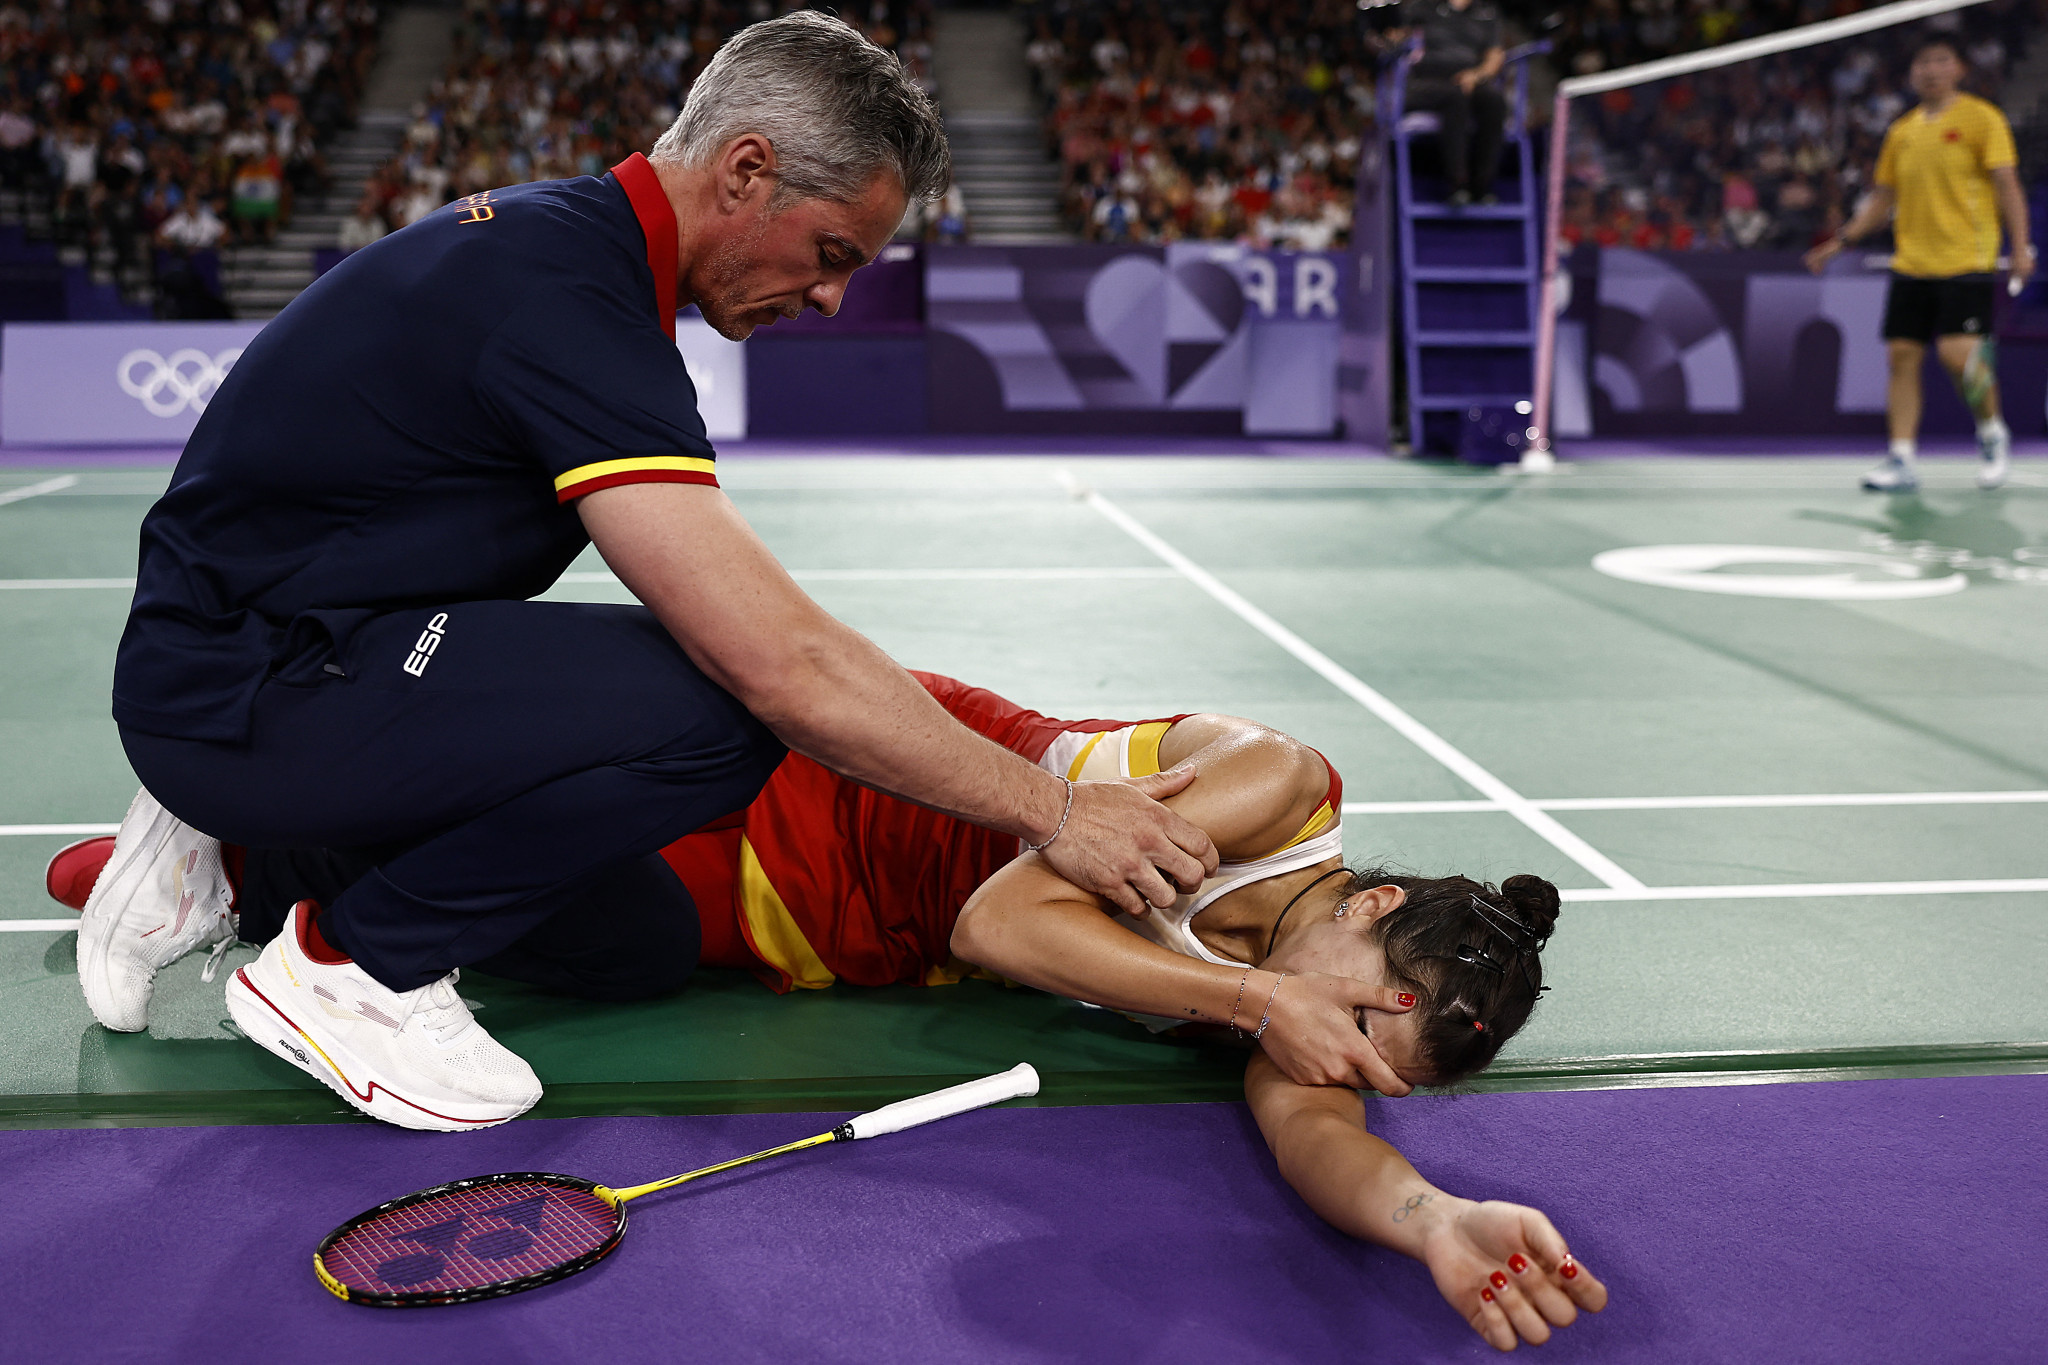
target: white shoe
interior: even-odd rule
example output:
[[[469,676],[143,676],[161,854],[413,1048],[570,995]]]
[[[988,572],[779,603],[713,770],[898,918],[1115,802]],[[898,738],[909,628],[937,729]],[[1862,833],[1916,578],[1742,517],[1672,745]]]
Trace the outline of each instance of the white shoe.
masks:
[[[1978,438],[1982,463],[1976,477],[1977,488],[1988,491],[1998,489],[2004,485],[2008,478],[2011,447],[2011,438],[2009,429],[1994,438]]]
[[[220,843],[176,819],[145,790],[139,791],[123,819],[113,850],[82,911],[77,950],[79,981],[91,1012],[108,1029],[132,1033],[145,1028],[156,972],[197,948],[210,945],[217,949],[208,980],[221,952],[234,943],[233,893],[223,868]]]
[[[1887,456],[1884,461],[1864,473],[1861,480],[1862,489],[1873,491],[1903,493],[1916,491],[1919,486],[1917,473],[1912,464],[1896,456]]]
[[[530,1065],[493,1039],[475,1020],[455,989],[457,972],[409,992],[390,991],[353,963],[331,965],[315,961],[306,953],[303,938],[312,903],[295,905],[283,931],[251,962],[230,976],[225,999],[233,1021],[252,1041],[319,1079],[362,1112],[408,1129],[464,1131],[500,1124],[528,1110],[541,1098],[542,1088]]]

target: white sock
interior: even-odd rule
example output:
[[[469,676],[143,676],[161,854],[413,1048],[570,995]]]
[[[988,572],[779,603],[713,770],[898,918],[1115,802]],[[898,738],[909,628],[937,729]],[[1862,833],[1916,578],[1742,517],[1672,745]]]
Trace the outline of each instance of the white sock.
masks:
[[[2009,435],[2009,431],[2001,416],[1994,416],[1978,423],[1976,429],[1979,441],[2003,440]]]
[[[1916,440],[1912,438],[1898,438],[1890,441],[1889,448],[1890,457],[1905,463],[1912,463],[1916,456]]]

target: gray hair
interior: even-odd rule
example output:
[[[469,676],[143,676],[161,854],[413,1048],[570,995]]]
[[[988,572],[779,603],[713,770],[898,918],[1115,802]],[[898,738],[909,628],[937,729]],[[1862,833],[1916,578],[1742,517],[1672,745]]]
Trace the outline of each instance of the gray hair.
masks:
[[[839,20],[814,11],[801,10],[742,29],[724,44],[694,82],[679,116],[654,145],[649,158],[699,168],[710,165],[733,140],[752,132],[768,139],[777,158],[776,200],[821,198],[851,203],[883,172],[894,172],[911,201],[931,200],[944,193],[951,176],[950,154],[941,118],[931,98],[913,82],[896,57]]]

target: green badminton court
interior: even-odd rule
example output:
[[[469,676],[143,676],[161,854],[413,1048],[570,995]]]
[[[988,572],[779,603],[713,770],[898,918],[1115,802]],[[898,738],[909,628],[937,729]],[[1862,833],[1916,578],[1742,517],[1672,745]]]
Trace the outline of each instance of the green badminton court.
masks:
[[[1920,496],[1861,495],[1846,463],[1796,459],[1590,461],[1545,478],[1390,462],[1305,459],[790,457],[740,454],[720,462],[727,490],[811,593],[908,665],[952,674],[1054,715],[1139,717],[1198,709],[1246,714],[1320,747],[1344,774],[1349,858],[1494,879],[1529,870],[1566,887],[1567,905],[1546,960],[1554,990],[1481,1089],[2048,1070],[2048,479],[2029,470],[1999,495],[1976,492],[1964,465],[1935,463]],[[69,840],[113,829],[135,788],[106,709],[111,660],[128,604],[138,525],[166,469],[0,469],[0,1051],[0,1125],[341,1121],[340,1103],[314,1081],[237,1038],[194,956],[164,974],[148,1035],[112,1035],[93,1023],[76,988],[72,916],[42,894],[43,862]],[[772,995],[743,974],[706,971],[680,996],[626,1007],[573,1003],[472,974],[461,985],[497,1038],[532,1061],[549,1090],[536,1115],[848,1108],[1032,1058],[1050,1103],[1229,1098],[1242,1057],[1224,1045],[1156,1040],[1105,1013],[990,984]],[[551,596],[625,600],[593,554]]]

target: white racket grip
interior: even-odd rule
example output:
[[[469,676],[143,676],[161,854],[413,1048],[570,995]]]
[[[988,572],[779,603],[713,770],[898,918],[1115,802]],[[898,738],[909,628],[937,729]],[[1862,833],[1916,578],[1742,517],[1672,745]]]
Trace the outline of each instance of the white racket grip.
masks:
[[[920,1096],[899,1101],[855,1117],[846,1125],[854,1139],[867,1138],[900,1131],[1003,1101],[1037,1094],[1040,1076],[1029,1063],[1021,1063],[1010,1070]]]

